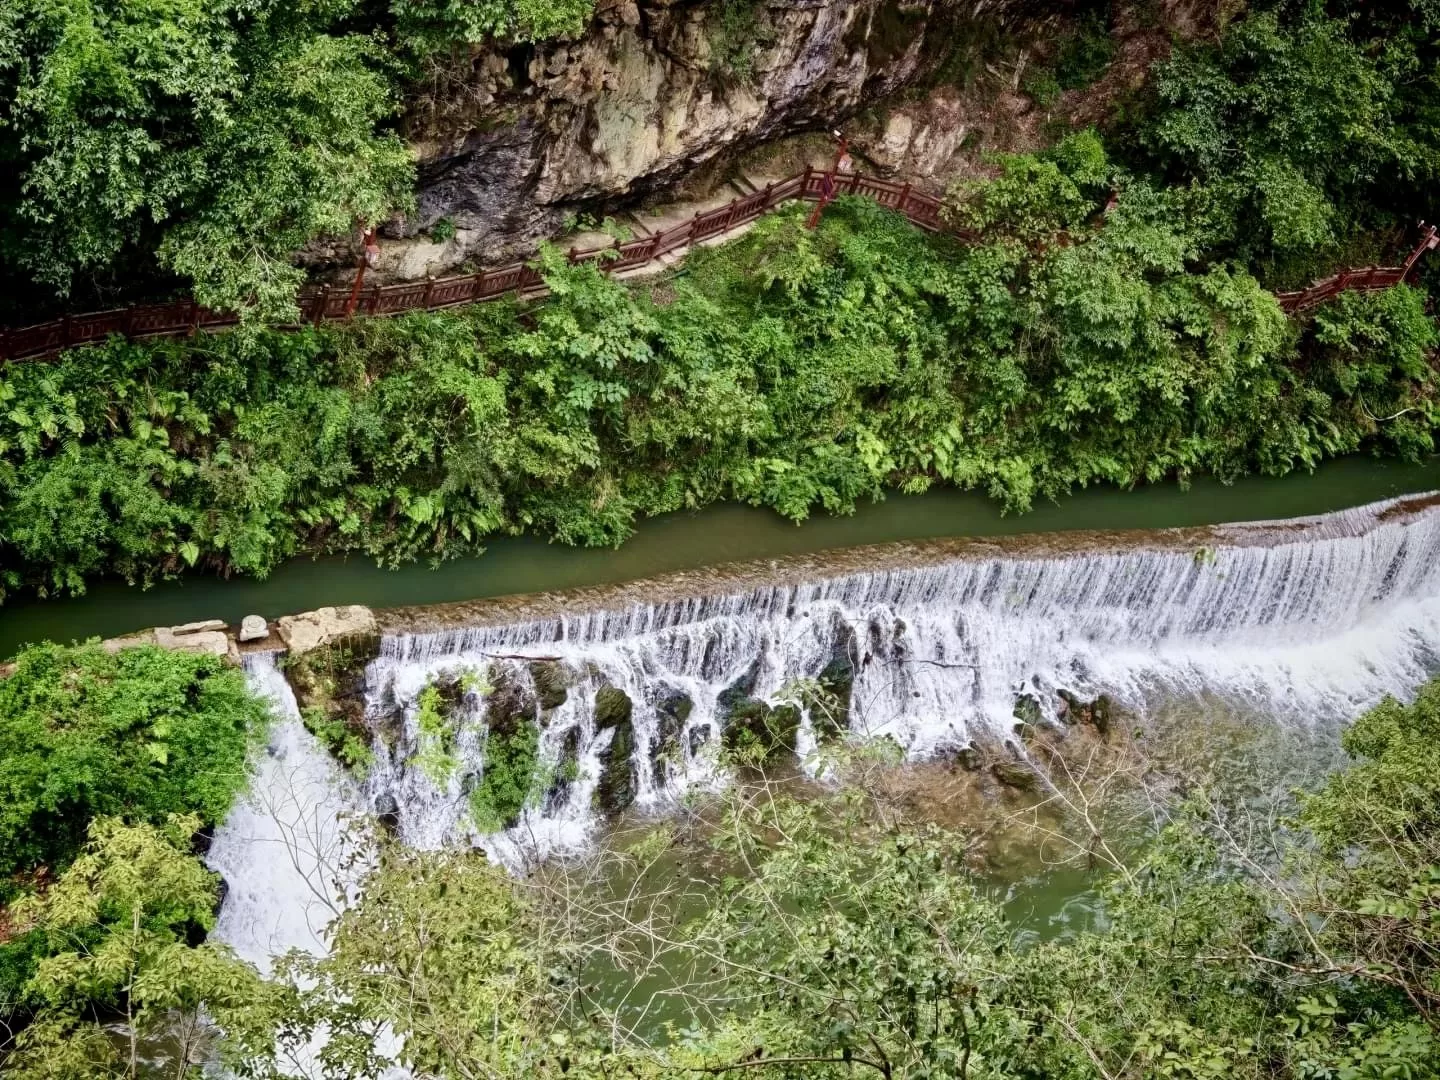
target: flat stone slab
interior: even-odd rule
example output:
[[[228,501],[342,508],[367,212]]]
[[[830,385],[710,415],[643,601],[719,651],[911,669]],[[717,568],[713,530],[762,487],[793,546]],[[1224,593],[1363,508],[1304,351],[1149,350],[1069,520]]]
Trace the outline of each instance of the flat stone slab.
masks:
[[[226,630],[226,622],[217,619],[192,622],[167,628],[170,634],[178,636],[202,632],[221,631]]]
[[[222,657],[232,656],[232,643],[226,634],[219,630],[191,631],[177,634],[174,628],[157,628],[153,631],[156,644],[162,647],[179,651],[210,654]]]
[[[277,631],[292,655],[299,655],[351,637],[370,636],[378,633],[378,623],[372,610],[360,604],[337,607],[323,607],[317,610],[280,618],[276,624]]]

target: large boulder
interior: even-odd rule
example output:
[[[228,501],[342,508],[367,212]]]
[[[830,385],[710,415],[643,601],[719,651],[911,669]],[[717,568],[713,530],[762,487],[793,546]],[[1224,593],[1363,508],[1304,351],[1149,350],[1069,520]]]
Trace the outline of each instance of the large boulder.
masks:
[[[633,715],[633,704],[626,692],[607,684],[597,691],[594,701],[594,722],[596,730],[600,731],[630,723]]]
[[[768,760],[785,753],[794,753],[797,748],[797,738],[801,717],[799,708],[793,704],[773,705],[761,700],[750,698],[735,704],[726,715],[722,738],[726,749],[737,750],[758,747],[762,758]]]
[[[355,639],[366,639],[378,636],[378,622],[370,609],[359,604],[337,607],[323,607],[315,610],[281,618],[277,621],[277,631],[292,656],[298,656],[318,648]]]
[[[569,688],[573,680],[569,671],[562,662],[555,661],[537,661],[530,664],[530,671],[540,708],[547,711],[553,710],[564,704],[568,698]]]

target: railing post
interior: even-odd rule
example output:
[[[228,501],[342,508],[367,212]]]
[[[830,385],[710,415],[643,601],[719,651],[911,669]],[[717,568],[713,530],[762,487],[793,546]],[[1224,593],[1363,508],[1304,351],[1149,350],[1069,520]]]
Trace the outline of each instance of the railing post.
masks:
[[[199,315],[199,305],[193,298],[190,300],[189,325],[187,336],[194,337],[198,331]]]
[[[322,284],[319,292],[315,298],[315,307],[312,321],[314,326],[319,327],[325,317],[328,306],[328,301],[330,290],[329,284]]]
[[[66,349],[71,343],[71,317],[68,313],[61,316],[61,347]]]
[[[812,169],[811,165],[807,164],[802,175],[799,194],[800,198],[804,199],[807,196]]]
[[[773,208],[775,204],[773,192],[774,188],[773,182],[768,182],[764,190],[764,198],[763,207],[767,210]]]
[[[577,249],[572,245],[569,250],[567,258],[569,264],[574,265],[577,260]]]
[[[12,359],[11,340],[11,331],[0,328],[0,361],[8,361]]]
[[[911,185],[909,181],[905,181],[901,191],[897,208],[904,215],[908,216],[907,211],[907,206]]]
[[[434,275],[426,275],[426,284],[423,299],[423,303],[425,310],[429,310],[432,304],[435,281]]]
[[[474,275],[473,280],[472,298],[477,300],[484,297],[484,292],[486,272],[483,268]]]

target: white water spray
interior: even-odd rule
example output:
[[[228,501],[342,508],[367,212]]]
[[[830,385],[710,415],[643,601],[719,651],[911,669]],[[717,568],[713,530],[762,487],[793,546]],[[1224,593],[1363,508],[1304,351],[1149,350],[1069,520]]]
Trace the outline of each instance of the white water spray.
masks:
[[[325,956],[324,930],[346,905],[365,866],[364,860],[354,860],[355,845],[346,828],[346,819],[364,808],[357,791],[315,738],[303,727],[294,695],[270,654],[247,655],[245,668],[252,687],[272,699],[276,720],[249,793],[232,810],[215,835],[206,862],[226,880],[228,892],[213,935],[268,975],[276,958],[293,948],[317,956]]]
[[[1032,694],[1045,718],[1054,718],[1061,688],[1084,698],[1107,694],[1136,711],[1159,699],[1207,695],[1296,722],[1345,720],[1389,693],[1408,694],[1440,664],[1440,512],[1398,513],[1393,502],[1270,527],[1259,544],[1251,526],[1218,531],[1214,548],[1134,547],[1037,557],[962,558],[937,565],[848,574],[825,580],[493,626],[388,636],[367,674],[370,713],[403,717],[393,747],[381,740],[368,794],[392,799],[403,840],[424,847],[459,839],[482,843],[501,856],[582,844],[595,819],[591,806],[603,756],[616,733],[595,725],[594,696],[604,686],[619,688],[633,701],[635,803],[654,807],[691,786],[716,782],[712,751],[736,697],[775,701],[785,688],[838,664],[853,676],[849,729],[858,735],[892,737],[914,758],[963,747],[979,736],[1008,737],[1018,694]],[[469,822],[465,793],[484,770],[483,695],[470,694],[454,749],[460,765],[443,785],[415,770],[417,697],[429,680],[464,670],[489,673],[524,695],[531,718],[542,726],[541,755],[554,766],[573,748],[577,774],[500,836],[478,837]],[[552,659],[571,674],[566,701],[549,711],[536,704],[535,663]],[[814,743],[808,714],[799,736],[802,749]]]

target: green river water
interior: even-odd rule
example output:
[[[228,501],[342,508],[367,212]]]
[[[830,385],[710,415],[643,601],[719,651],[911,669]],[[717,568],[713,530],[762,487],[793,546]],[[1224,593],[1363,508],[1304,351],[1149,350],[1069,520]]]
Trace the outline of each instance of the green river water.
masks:
[[[143,591],[120,582],[101,582],[78,598],[15,601],[0,608],[0,656],[10,656],[25,642],[114,636],[146,627],[217,618],[233,624],[250,612],[272,617],[327,605],[360,604],[379,607],[441,603],[611,583],[735,560],[757,559],[867,544],[956,536],[988,537],[1063,530],[1150,529],[1281,518],[1329,512],[1403,494],[1440,489],[1440,456],[1415,465],[1357,457],[1331,461],[1312,473],[1246,478],[1230,486],[1202,478],[1185,491],[1171,483],[1127,491],[1107,487],[1087,490],[1020,515],[1002,516],[994,502],[977,493],[939,489],[920,495],[896,495],[843,518],[818,515],[798,526],[762,509],[730,504],[648,520],[618,549],[576,549],[529,537],[498,537],[481,557],[384,571],[363,557],[292,560],[263,580],[195,575]]]

